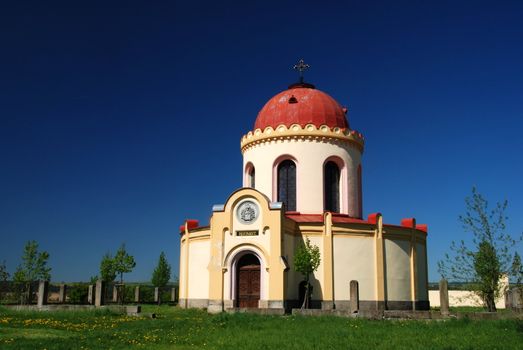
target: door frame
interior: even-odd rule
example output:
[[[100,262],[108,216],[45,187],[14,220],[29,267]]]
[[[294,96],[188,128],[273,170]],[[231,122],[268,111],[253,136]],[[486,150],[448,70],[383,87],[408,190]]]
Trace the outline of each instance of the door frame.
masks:
[[[250,254],[254,255],[259,260],[260,264],[260,300],[265,300],[265,287],[264,289],[266,267],[265,263],[260,254],[256,250],[249,248],[237,252],[234,256],[231,262],[230,287],[231,285],[229,299],[233,300],[233,304],[236,305],[237,301],[237,282],[239,270],[238,267],[238,263],[241,257],[245,255]]]
[[[238,262],[247,257],[253,262],[251,263],[237,268],[236,279],[238,287],[236,291],[236,307],[259,308],[259,302],[261,299],[261,263],[256,255],[252,254],[245,254],[240,258],[239,258]],[[246,282],[250,287],[246,292],[251,292],[255,294],[250,294],[250,297],[255,297],[255,299],[248,298],[253,302],[248,302],[249,306],[241,306],[241,289],[240,287],[242,279],[242,272],[244,272],[243,279],[244,283]],[[257,288],[253,288],[252,283],[257,282]],[[244,266],[248,268],[243,271]]]

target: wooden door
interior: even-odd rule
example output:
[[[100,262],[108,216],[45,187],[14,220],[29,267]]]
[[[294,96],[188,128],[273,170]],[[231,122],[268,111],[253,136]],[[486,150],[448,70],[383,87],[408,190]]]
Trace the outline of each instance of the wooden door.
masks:
[[[237,286],[237,293],[238,307],[243,308],[257,308],[260,297],[260,265],[258,259],[252,255],[246,255],[240,259],[239,264]]]

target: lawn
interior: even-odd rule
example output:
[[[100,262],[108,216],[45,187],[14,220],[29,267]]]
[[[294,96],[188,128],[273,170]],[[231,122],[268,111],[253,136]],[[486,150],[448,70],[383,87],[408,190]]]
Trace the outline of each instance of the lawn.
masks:
[[[15,312],[0,308],[0,349],[118,349],[130,347],[148,349],[351,349],[523,349],[523,320],[472,321],[467,319],[443,321],[378,321],[332,317],[265,316],[249,314],[230,314],[208,315],[205,311],[176,309],[168,306],[156,307],[146,306],[143,311],[158,314],[156,319],[125,316],[103,311],[57,312]]]

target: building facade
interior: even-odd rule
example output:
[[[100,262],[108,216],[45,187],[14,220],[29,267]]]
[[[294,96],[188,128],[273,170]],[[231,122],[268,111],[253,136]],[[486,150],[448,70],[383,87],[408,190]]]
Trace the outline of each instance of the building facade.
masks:
[[[429,309],[426,242],[427,226],[417,224],[414,218],[403,219],[399,225],[384,224],[381,213],[373,213],[364,218],[362,211],[362,155],[364,148],[364,136],[349,127],[346,109],[331,97],[308,83],[299,82],[271,98],[259,112],[253,128],[241,140],[241,151],[243,155],[243,187],[231,194],[224,204],[214,205],[209,226],[200,226],[196,220],[187,220],[180,228],[180,306],[206,308],[211,312],[219,312],[231,308],[272,308],[288,310],[299,306],[304,297],[303,276],[293,269],[294,251],[308,239],[321,250],[321,264],[312,277],[312,306],[327,309],[350,309],[350,281],[359,281],[359,309],[377,310],[390,309]]]

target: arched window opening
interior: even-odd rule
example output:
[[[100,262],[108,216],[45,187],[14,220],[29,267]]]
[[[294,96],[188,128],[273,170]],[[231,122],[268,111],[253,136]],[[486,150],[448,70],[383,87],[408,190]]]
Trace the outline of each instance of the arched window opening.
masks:
[[[251,188],[255,188],[255,169],[256,168],[252,167],[249,174],[249,180],[250,184],[249,184]]]
[[[246,168],[246,187],[255,188],[255,170],[254,166],[250,163],[249,163]]]
[[[296,211],[296,166],[294,162],[290,160],[285,160],[279,164],[277,169],[278,183],[278,201],[284,203],[286,211]]]
[[[325,164],[324,169],[324,205],[325,211],[328,211],[338,213],[340,212],[340,171],[338,166],[334,161],[330,161]]]

